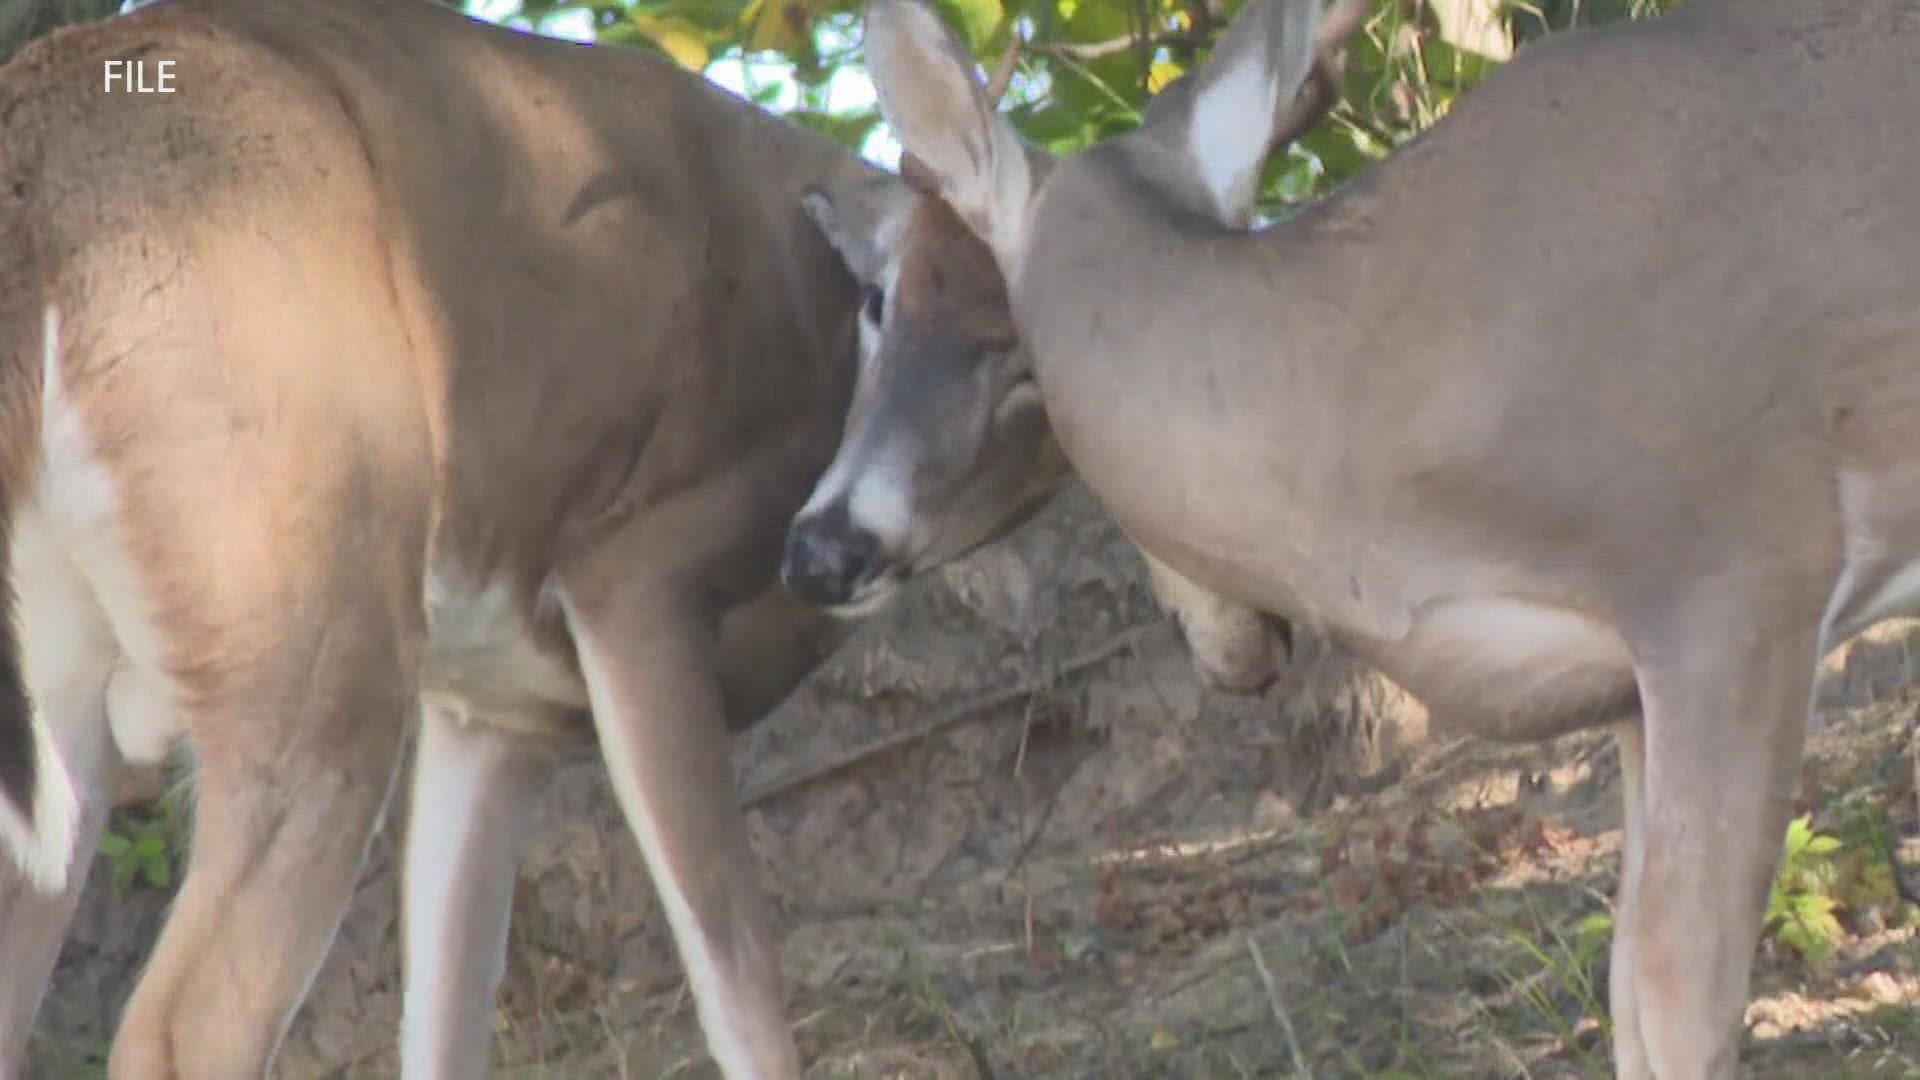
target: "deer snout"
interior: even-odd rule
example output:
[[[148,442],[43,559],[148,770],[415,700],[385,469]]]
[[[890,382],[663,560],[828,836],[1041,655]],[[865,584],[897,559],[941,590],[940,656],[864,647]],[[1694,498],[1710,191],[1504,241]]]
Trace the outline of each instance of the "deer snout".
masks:
[[[876,534],[853,523],[844,503],[835,503],[817,513],[796,520],[789,530],[781,567],[781,577],[792,592],[809,603],[830,607],[848,604],[857,599],[865,588],[877,580],[884,563],[882,544]]]

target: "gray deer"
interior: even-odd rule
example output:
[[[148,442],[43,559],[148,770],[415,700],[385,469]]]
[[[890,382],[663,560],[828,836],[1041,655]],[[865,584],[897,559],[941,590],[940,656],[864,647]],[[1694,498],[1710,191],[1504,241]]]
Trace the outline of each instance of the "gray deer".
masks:
[[[1321,24],[1316,0],[1250,0],[1199,75],[1152,109],[1138,130],[1063,161],[1038,150],[993,112],[959,43],[922,0],[870,0],[866,42],[885,117],[1005,274],[1020,345],[961,358],[901,346],[866,381],[839,456],[795,525],[789,550],[861,552],[846,582],[886,582],[940,533],[941,492],[1006,463],[990,452],[995,411],[1040,396],[1063,455],[1166,581],[1209,604],[1253,656],[1278,617],[1317,629],[1436,708],[1500,739],[1537,739],[1600,724],[1618,732],[1626,827],[1609,982],[1617,1069],[1625,1080],[1728,1080],[1734,1075],[1755,942],[1798,776],[1818,658],[1876,620],[1920,612],[1920,1],[1912,0],[1697,0],[1665,18],[1555,36],[1523,49],[1429,131],[1328,198],[1269,228],[1247,229],[1261,161],[1293,124],[1297,91],[1358,18],[1347,0]],[[786,572],[802,594],[837,599],[790,558]],[[1023,483],[999,483],[1010,514]]]

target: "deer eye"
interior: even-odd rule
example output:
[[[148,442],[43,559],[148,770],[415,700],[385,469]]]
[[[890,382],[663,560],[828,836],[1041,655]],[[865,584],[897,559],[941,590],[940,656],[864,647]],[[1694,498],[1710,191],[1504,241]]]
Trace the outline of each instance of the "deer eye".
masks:
[[[877,325],[883,321],[883,315],[885,296],[884,290],[876,285],[869,285],[866,290],[864,311],[867,318]]]

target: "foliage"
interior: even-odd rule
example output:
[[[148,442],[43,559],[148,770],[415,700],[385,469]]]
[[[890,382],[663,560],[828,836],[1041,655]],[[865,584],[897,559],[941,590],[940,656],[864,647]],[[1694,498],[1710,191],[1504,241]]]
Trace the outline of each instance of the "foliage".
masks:
[[[1845,932],[1836,913],[1850,903],[1842,894],[1843,841],[1814,831],[1809,814],[1791,820],[1785,837],[1781,864],[1771,885],[1762,933],[1815,966],[1823,964]],[[1571,952],[1571,970],[1586,971],[1606,954],[1613,929],[1611,916],[1594,913],[1578,924]],[[1862,851],[1866,866],[1847,876],[1869,884],[1891,873],[1876,852]],[[1890,882],[1884,890],[1891,895]]]
[[[1527,1006],[1540,1028],[1554,1031],[1563,1046],[1584,1066],[1594,1066],[1587,1044],[1579,1036],[1579,1025],[1590,1022],[1605,1041],[1612,1038],[1612,1023],[1598,976],[1605,966],[1614,926],[1610,913],[1589,913],[1577,923],[1571,935],[1562,932],[1527,899],[1524,903],[1529,917],[1522,925],[1506,928],[1509,945],[1528,961],[1519,971],[1509,972],[1503,979],[1510,993]],[[1564,1005],[1572,1005],[1571,1017]]]
[[[1495,66],[1509,46],[1570,25],[1642,17],[1676,6],[1684,0],[1373,0],[1376,9],[1347,52],[1342,99],[1330,119],[1270,163],[1263,192],[1266,212],[1325,191],[1428,127]],[[1134,127],[1147,97],[1202,62],[1243,0],[934,0],[979,57],[997,56],[1016,35],[1025,43],[1021,66],[1009,95],[1007,114],[1029,139],[1057,153],[1070,153]],[[851,105],[836,102],[835,87],[847,73],[864,82],[860,22],[863,0],[442,0],[539,31],[572,19],[602,44],[657,50],[690,70],[705,71],[723,61],[743,61],[742,72],[775,69],[785,78],[747,89],[750,96],[855,148],[865,148],[881,122],[868,93]],[[0,3],[0,62],[26,41],[64,23],[98,18],[141,0],[5,0]],[[1459,12],[1494,13],[1493,47],[1480,35],[1472,48],[1447,23]],[[787,80],[798,89],[797,102],[780,100]]]
[[[1813,832],[1809,816],[1803,815],[1789,823],[1781,865],[1771,888],[1764,925],[1775,940],[1816,965],[1823,963],[1844,932],[1834,911],[1840,904],[1833,894],[1835,882],[1834,856],[1842,846],[1838,839]]]
[[[1059,154],[1132,129],[1148,96],[1203,61],[1241,0],[935,0],[977,55],[990,62],[1016,34],[1025,42],[1021,66],[1007,98],[1006,113],[1028,138]],[[1262,203],[1267,211],[1322,192],[1431,125],[1500,61],[1450,41],[1435,10],[1499,10],[1498,48],[1574,21],[1640,16],[1678,4],[1677,0],[1375,0],[1375,11],[1347,52],[1342,101],[1330,119],[1269,165]],[[597,41],[659,50],[690,69],[703,70],[726,58],[786,64],[799,91],[795,119],[822,129],[851,147],[862,148],[880,122],[869,93],[850,109],[834,106],[835,76],[846,71],[864,77],[860,40],[861,0],[520,0],[518,22],[536,29],[564,18],[589,21]],[[770,104],[777,86],[752,95]]]
[[[99,852],[109,861],[111,893],[116,897],[124,896],[135,884],[162,890],[172,888],[176,861],[184,849],[182,813],[177,793],[169,793],[155,802],[151,813],[123,812],[116,814],[114,824],[103,833],[99,842]]]

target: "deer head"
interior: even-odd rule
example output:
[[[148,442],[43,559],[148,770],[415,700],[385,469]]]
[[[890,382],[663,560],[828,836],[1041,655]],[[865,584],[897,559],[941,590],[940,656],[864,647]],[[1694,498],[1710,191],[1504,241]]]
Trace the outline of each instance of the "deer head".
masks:
[[[1014,329],[1008,282],[1019,267],[1028,206],[1054,161],[1026,143],[994,112],[1015,71],[1019,42],[1011,43],[988,80],[980,83],[964,50],[930,10],[910,0],[877,0],[869,17],[869,54],[886,113],[905,143],[899,174],[807,193],[805,207],[864,286],[861,373],[839,453],[791,529],[782,572],[795,591],[814,602],[860,610],[883,599],[901,579],[961,555],[1020,523],[1065,481],[1068,470],[1045,417],[1029,358]],[[1345,0],[1291,74],[1257,79],[1279,86],[1257,118],[1215,104],[1195,110],[1220,65],[1175,83],[1150,102],[1140,134],[1145,158],[1166,138],[1205,138],[1211,146],[1256,131],[1255,148],[1211,172],[1180,169],[1181,155],[1160,151],[1156,166],[1177,189],[1195,193],[1190,208],[1223,226],[1242,226],[1252,212],[1254,175],[1267,147],[1312,127],[1336,101],[1338,48],[1366,10],[1361,0]],[[1256,55],[1245,28],[1237,25],[1220,48]]]
[[[880,175],[806,193],[802,204],[864,288],[860,333],[861,364],[850,414],[838,454],[790,531],[782,574],[795,591],[811,601],[852,611],[875,606],[912,573],[956,558],[1023,521],[1066,477],[1014,330],[1006,286],[990,250],[937,192],[937,180],[927,164],[910,154],[903,156],[898,177]],[[983,93],[996,103],[1012,81],[1018,55],[1017,38],[1007,49]]]

